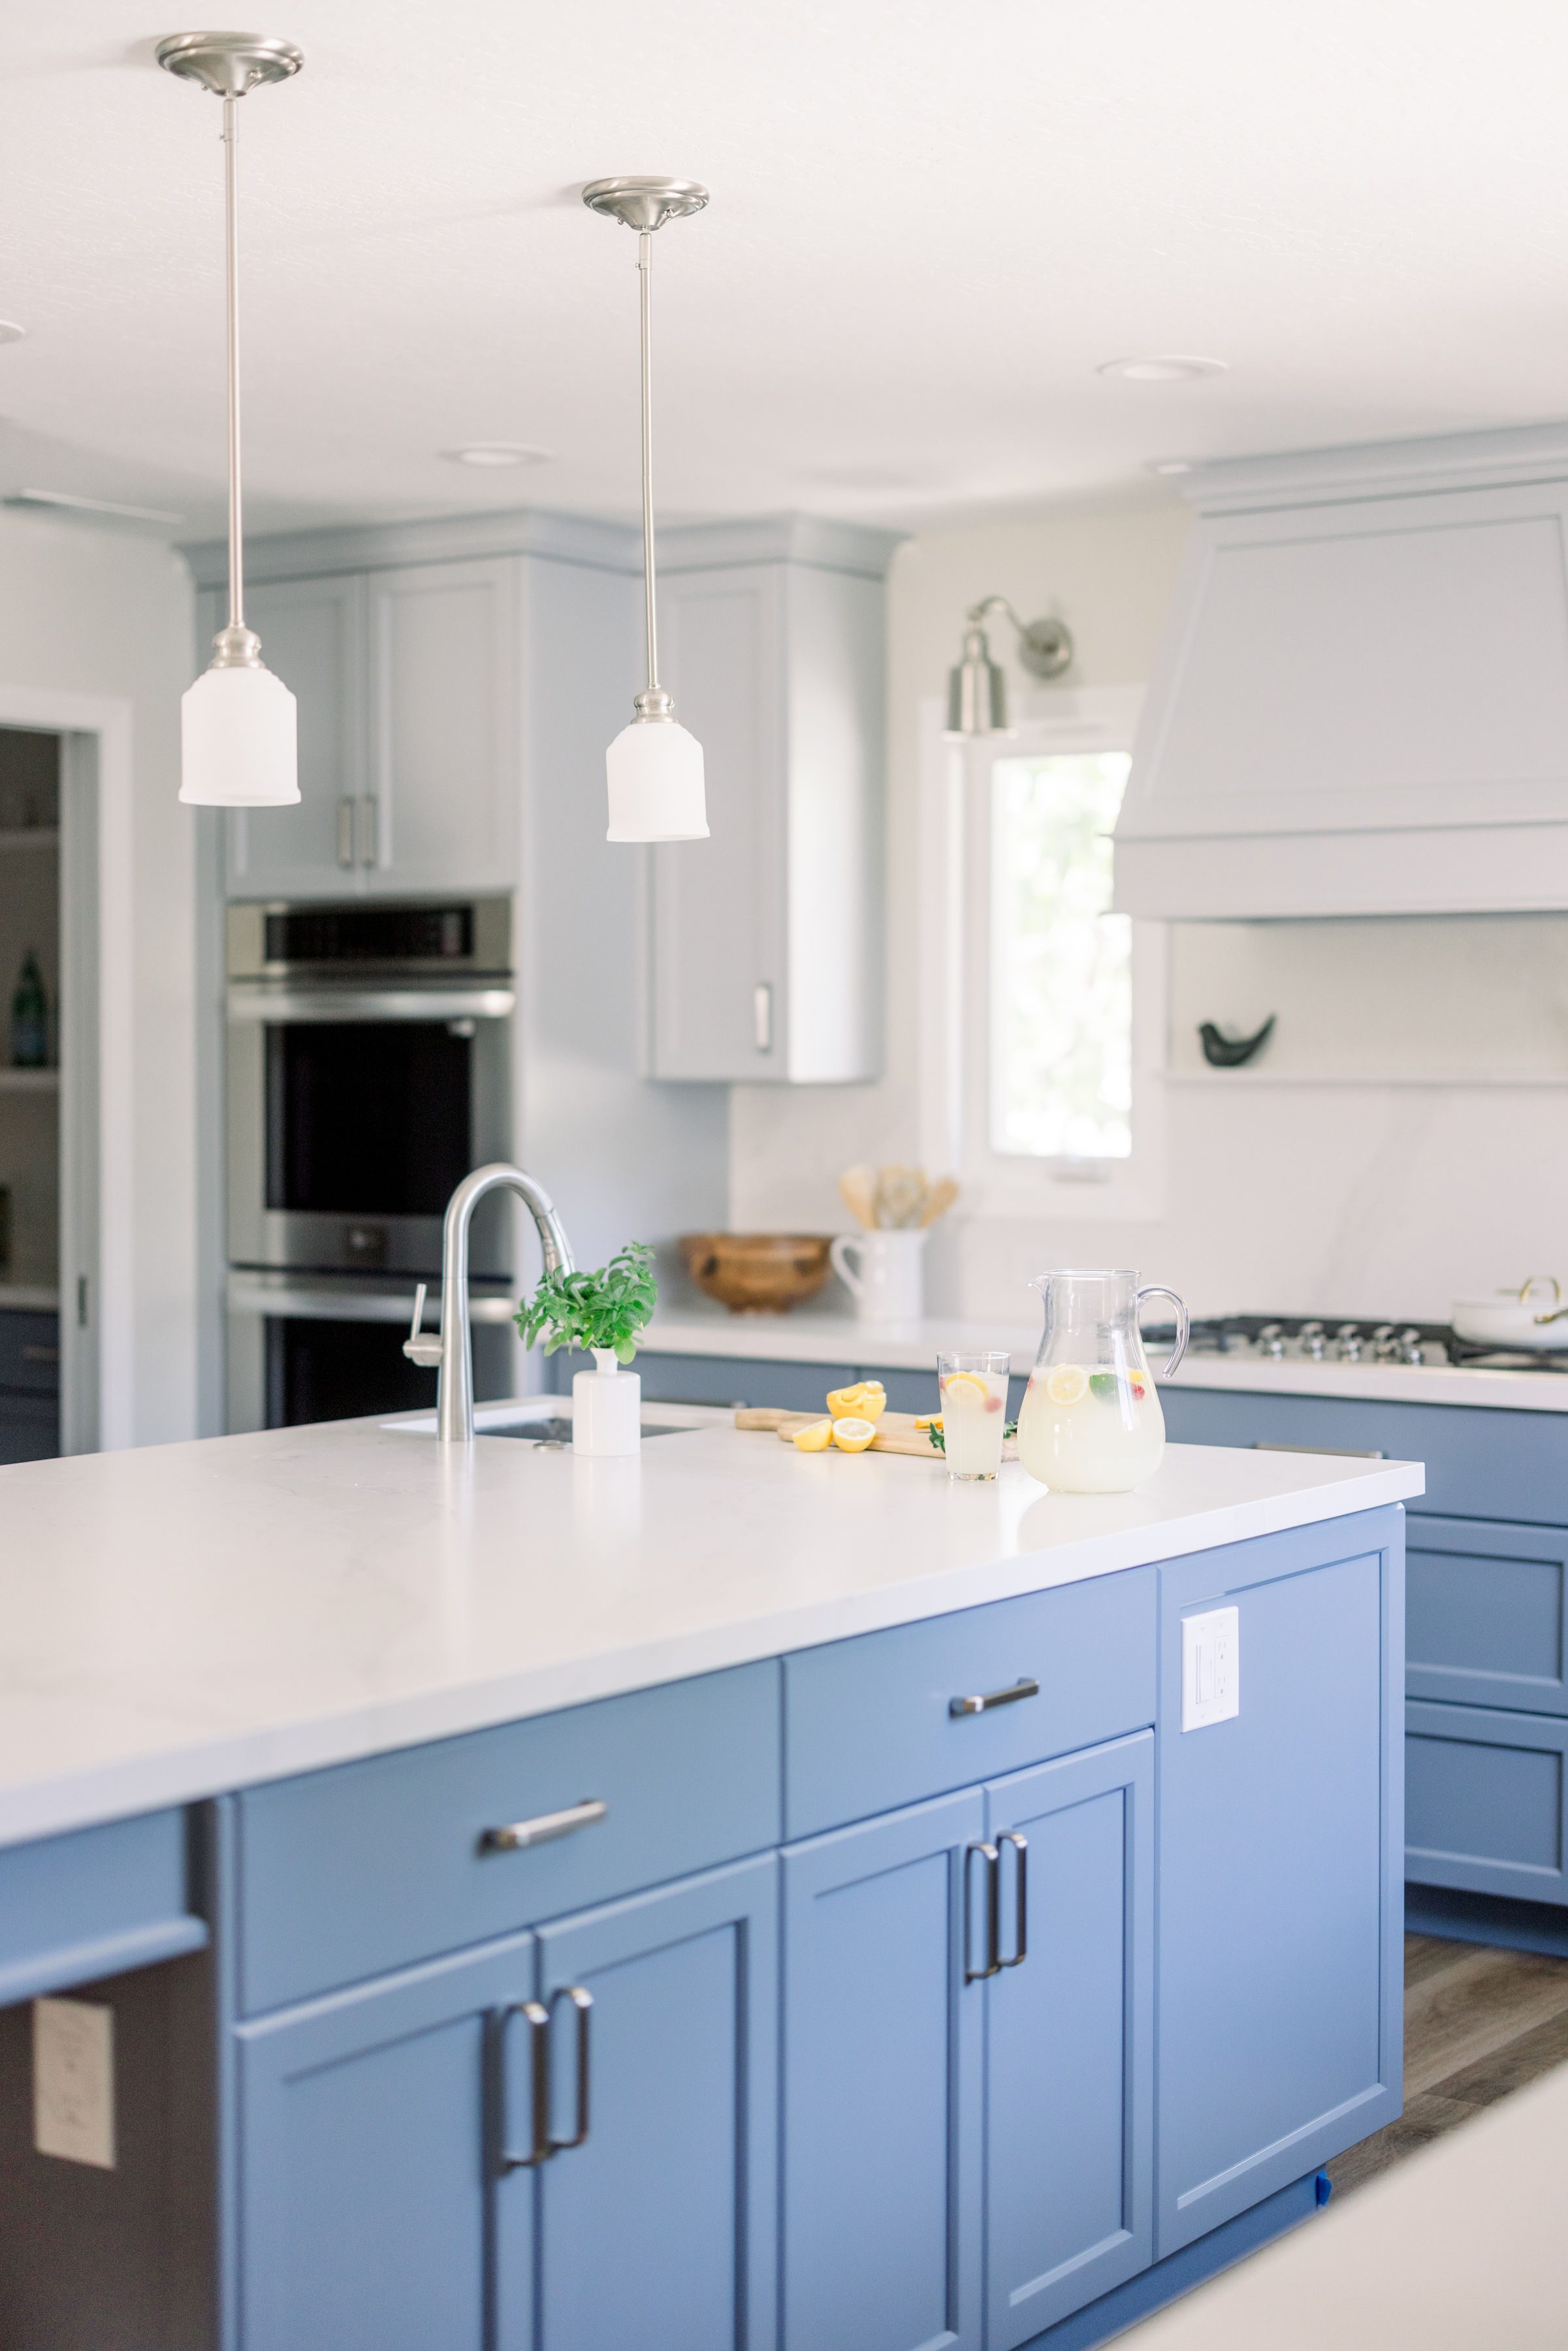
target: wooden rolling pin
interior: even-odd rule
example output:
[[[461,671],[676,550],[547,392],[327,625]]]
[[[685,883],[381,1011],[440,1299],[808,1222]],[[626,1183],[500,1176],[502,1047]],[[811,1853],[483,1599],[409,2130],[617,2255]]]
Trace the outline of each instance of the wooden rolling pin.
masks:
[[[945,1458],[940,1449],[933,1446],[925,1429],[915,1427],[916,1415],[886,1411],[877,1424],[877,1433],[868,1449],[911,1456],[941,1462]],[[785,1441],[792,1441],[797,1430],[818,1424],[829,1416],[825,1412],[800,1413],[773,1408],[737,1408],[734,1420],[737,1429],[758,1433],[775,1433]],[[1003,1459],[1017,1459],[1017,1440],[1010,1440],[1003,1445]]]

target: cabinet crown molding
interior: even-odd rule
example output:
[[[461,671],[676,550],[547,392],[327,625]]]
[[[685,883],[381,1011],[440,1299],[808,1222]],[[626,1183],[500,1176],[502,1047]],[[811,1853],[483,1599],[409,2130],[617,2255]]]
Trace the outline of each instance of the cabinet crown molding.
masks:
[[[1568,419],[1493,430],[1336,445],[1195,464],[1177,482],[1182,496],[1203,512],[1219,514],[1285,503],[1297,506],[1358,496],[1416,494],[1428,489],[1459,489],[1568,477]]]
[[[536,507],[372,525],[352,525],[249,538],[245,553],[247,581],[275,582],[373,569],[507,555],[529,555],[637,576],[642,571],[642,532],[633,525]],[[662,573],[788,561],[881,580],[904,534],[797,512],[767,517],[671,526],[659,532],[658,557]],[[181,546],[197,588],[217,588],[226,581],[226,544],[219,539]]]

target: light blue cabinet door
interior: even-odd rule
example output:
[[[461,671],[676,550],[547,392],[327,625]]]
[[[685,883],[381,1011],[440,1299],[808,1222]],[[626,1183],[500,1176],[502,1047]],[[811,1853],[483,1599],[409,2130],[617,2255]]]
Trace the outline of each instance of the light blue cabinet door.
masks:
[[[240,2351],[528,2351],[531,2342],[532,2172],[502,2172],[497,2149],[512,2136],[528,2141],[528,2035],[515,2017],[503,2047],[497,2023],[507,2006],[532,1996],[535,1938],[525,1934],[466,1958],[439,1961],[239,2029]]]
[[[988,1833],[1002,1870],[1001,1970],[988,1984],[987,2108],[987,2351],[1009,2351],[1148,2265],[1153,2252],[1153,1848],[1154,1733],[1145,1732],[992,1782],[987,1791]],[[1019,1889],[1027,1889],[1024,1932],[1019,1919]]]
[[[984,1984],[966,1982],[965,1855],[983,1836],[984,1795],[974,1789],[800,1844],[784,1853],[783,2346],[798,2351],[979,2351]],[[983,1944],[977,1912],[970,1944]]]
[[[539,2351],[770,2351],[775,2342],[777,2253],[778,1856],[769,1855],[572,1917],[540,1931],[540,1993],[555,2015],[551,2070],[554,2137],[570,2141],[583,2126],[572,1988],[589,1994],[586,2139],[563,2147],[538,2169]]]

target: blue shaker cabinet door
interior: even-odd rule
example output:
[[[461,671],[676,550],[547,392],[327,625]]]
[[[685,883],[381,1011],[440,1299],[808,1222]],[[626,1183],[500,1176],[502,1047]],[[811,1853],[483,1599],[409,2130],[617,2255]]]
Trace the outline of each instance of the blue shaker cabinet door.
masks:
[[[1153,2248],[1154,1734],[1146,1732],[995,1782],[988,1789],[988,1838],[999,1850],[1002,1970],[988,1985],[987,2115],[987,2351],[1009,2351],[1148,2265]],[[1018,1911],[1020,1886],[1026,1894],[1022,1930]]]
[[[815,1839],[784,1853],[783,2351],[979,2351],[984,1983],[965,1981],[967,1938],[973,1967],[983,1966],[982,1865],[967,1866],[977,1907],[966,1938],[966,1851],[983,1839],[984,1796],[974,1789]]]
[[[553,2136],[566,2143],[538,2171],[539,2351],[771,2351],[776,2340],[778,1856],[770,1855],[585,1913],[540,1931],[540,1995],[551,2011]],[[573,2002],[574,1991],[592,2001],[585,2012]]]
[[[534,1992],[534,1938],[526,1934],[463,1959],[439,1961],[239,2029],[241,2346],[248,2351],[530,2351],[533,2173],[500,2168],[500,2144],[528,2149],[531,2103],[527,2029],[517,2015],[499,2032],[501,2012]]]

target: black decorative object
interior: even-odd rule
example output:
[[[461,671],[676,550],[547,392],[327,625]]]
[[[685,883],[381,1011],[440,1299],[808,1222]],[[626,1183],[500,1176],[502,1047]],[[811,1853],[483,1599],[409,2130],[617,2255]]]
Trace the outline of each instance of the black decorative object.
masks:
[[[1276,1016],[1270,1015],[1251,1038],[1239,1039],[1225,1036],[1214,1023],[1207,1021],[1200,1025],[1198,1033],[1205,1060],[1212,1067],[1224,1069],[1242,1067],[1255,1059],[1266,1044],[1275,1027]]]

